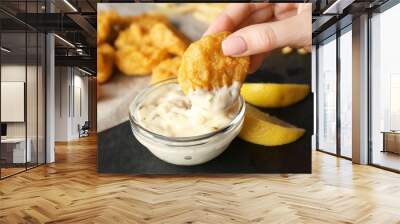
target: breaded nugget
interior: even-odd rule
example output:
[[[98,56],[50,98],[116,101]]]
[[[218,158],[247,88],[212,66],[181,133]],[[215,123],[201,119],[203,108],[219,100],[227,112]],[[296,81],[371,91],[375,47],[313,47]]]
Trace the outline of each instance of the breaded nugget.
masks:
[[[224,86],[230,86],[235,81],[242,83],[244,80],[248,71],[250,62],[249,57],[230,57],[223,54],[221,47],[221,42],[230,34],[227,32],[222,32],[220,33],[214,34],[202,37],[201,39],[191,44],[185,52],[183,56],[181,65],[178,74],[178,81],[183,91],[187,93],[191,90],[200,89],[207,90],[211,90],[223,87]]]
[[[148,37],[148,30],[147,30],[142,26],[138,24],[134,23],[132,23],[128,28],[120,32],[114,44],[118,49],[127,46],[132,46],[132,45],[136,46],[143,45],[147,45],[151,42],[150,41]]]
[[[119,19],[119,18],[118,14],[114,11],[99,11],[97,15],[97,44],[100,44],[110,40],[113,32],[113,25],[117,23]]]
[[[105,43],[100,45],[99,45],[97,49],[97,82],[99,83],[103,83],[107,81],[111,77],[113,69],[114,57],[114,50],[109,44]]]
[[[153,46],[155,46],[166,49],[169,53],[181,56],[184,52],[188,46],[189,42],[187,38],[181,33],[177,30],[172,25],[164,23],[157,23],[152,26],[149,35]]]
[[[151,15],[146,14],[134,17],[131,22],[130,26],[126,29],[119,33],[118,37],[115,42],[115,45],[118,49],[128,45],[138,45],[136,46],[150,45],[154,47],[162,48],[168,51],[169,53],[177,55],[182,55],[189,43],[188,39],[181,33],[174,28],[172,24],[170,24],[167,18],[163,16],[155,15]]]
[[[168,53],[166,50],[157,48],[150,46],[146,46],[140,47],[132,45],[133,46],[126,46],[117,50],[116,54],[115,63],[118,68],[122,72],[127,75],[146,75],[150,74],[155,66],[168,57]]]
[[[163,61],[153,69],[152,73],[151,82],[152,84],[157,83],[164,80],[175,77],[177,76],[178,70],[181,63],[181,57],[176,57],[168,59],[167,59]]]
[[[136,16],[132,17],[130,21],[130,25],[125,29],[120,32],[117,38],[114,43],[117,48],[121,48],[125,46],[129,46],[133,45],[140,46],[146,45],[150,45],[157,46],[152,44],[149,34],[152,27],[157,24],[169,23],[167,18],[159,15],[155,15],[143,14],[144,15]]]

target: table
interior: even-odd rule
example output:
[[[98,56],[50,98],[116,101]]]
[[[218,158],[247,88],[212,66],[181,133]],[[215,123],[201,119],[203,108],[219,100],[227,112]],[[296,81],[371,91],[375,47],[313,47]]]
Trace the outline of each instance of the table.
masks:
[[[31,148],[32,142],[30,138],[27,138],[25,143],[25,139],[26,138],[4,138],[6,139],[1,139],[2,154],[2,159],[6,159],[6,163],[21,163],[30,162],[31,160]],[[27,141],[28,144],[26,144]],[[27,145],[27,147],[24,146]],[[26,152],[25,150],[26,147]]]
[[[384,131],[380,132],[383,134],[383,148],[382,152],[390,152],[398,154],[400,154],[400,131]]]

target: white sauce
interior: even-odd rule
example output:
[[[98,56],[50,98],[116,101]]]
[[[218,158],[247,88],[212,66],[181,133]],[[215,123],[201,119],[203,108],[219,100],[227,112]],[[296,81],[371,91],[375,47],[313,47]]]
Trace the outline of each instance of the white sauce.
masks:
[[[217,90],[211,91],[198,90],[191,92],[186,97],[177,83],[167,84],[159,87],[147,96],[137,111],[136,118],[142,126],[151,131],[158,134],[170,137],[183,137],[196,136],[213,132],[227,126],[233,119],[237,115],[239,108],[237,99],[239,94],[240,84],[236,81],[231,87],[224,87]]]

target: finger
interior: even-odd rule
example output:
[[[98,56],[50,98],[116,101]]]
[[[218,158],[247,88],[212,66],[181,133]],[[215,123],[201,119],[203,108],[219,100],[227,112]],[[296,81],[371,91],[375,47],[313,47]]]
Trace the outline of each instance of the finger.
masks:
[[[298,3],[297,13],[299,14],[303,12],[304,11],[312,10],[312,3]]]
[[[311,10],[311,3],[295,3],[297,4],[292,3],[290,4],[281,4],[274,9],[274,15],[276,20],[280,20],[293,16],[297,15],[307,10]]]
[[[274,12],[272,6],[272,5],[258,10],[254,12],[236,28],[238,29],[251,25],[261,23],[268,21],[272,19],[274,15]]]
[[[302,47],[307,51],[305,52],[311,52],[312,51],[312,47],[309,45],[310,46],[306,46]]]
[[[281,14],[275,15],[275,19],[277,20],[281,20],[285,19],[289,17],[295,16],[299,13],[297,13],[297,9],[294,9],[290,10],[283,12],[279,13]]]
[[[252,25],[241,29],[228,36],[222,43],[222,49],[225,55],[232,56],[241,56],[257,54],[270,51],[276,48],[287,46],[294,46],[299,47],[311,45],[311,11],[307,11],[295,16],[282,20],[274,22]],[[294,35],[294,30],[297,33]]]
[[[275,17],[278,17],[279,15],[288,11],[297,10],[298,6],[298,4],[292,3],[278,3],[274,5],[274,11]]]
[[[208,28],[204,35],[208,35],[214,33],[225,31],[232,31],[243,21],[253,12],[257,10],[268,6],[270,3],[230,3],[226,8]]]
[[[252,55],[250,58],[251,63],[250,64],[249,70],[249,74],[251,74],[257,71],[262,64],[266,55],[266,53],[260,53],[262,54]]]

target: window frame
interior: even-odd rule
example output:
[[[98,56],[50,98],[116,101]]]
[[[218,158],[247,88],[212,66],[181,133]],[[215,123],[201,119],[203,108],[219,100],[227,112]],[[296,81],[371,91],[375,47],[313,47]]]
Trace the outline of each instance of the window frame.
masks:
[[[341,70],[340,63],[340,37],[348,32],[352,32],[352,23],[349,23],[344,27],[338,30],[334,33],[328,37],[320,41],[316,46],[316,70],[315,68],[316,74],[316,95],[315,93],[316,99],[316,123],[317,121],[316,130],[316,151],[322,152],[328,154],[349,160],[353,158],[342,155],[341,150],[341,130],[340,107],[340,102],[341,104],[340,93]],[[319,50],[321,42],[325,44],[331,41],[336,41],[336,101],[336,152],[334,153],[325,150],[320,148],[319,139],[319,104],[319,91],[318,91],[320,83],[319,67],[320,63],[319,64],[320,57]]]

